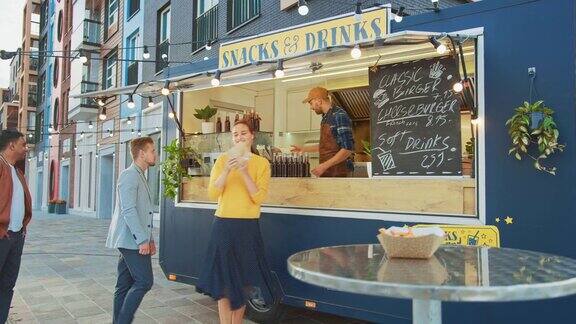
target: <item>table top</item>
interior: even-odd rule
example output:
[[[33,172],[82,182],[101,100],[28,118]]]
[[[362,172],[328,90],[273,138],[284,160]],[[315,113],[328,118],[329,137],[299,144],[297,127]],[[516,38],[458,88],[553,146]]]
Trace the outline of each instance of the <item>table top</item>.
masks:
[[[552,298],[576,294],[576,260],[564,257],[525,250],[468,246],[442,245],[430,259],[388,259],[380,244],[365,244],[319,248],[300,252],[293,255],[288,259],[288,271],[294,277],[307,283],[339,291],[386,297],[451,301],[516,301]]]

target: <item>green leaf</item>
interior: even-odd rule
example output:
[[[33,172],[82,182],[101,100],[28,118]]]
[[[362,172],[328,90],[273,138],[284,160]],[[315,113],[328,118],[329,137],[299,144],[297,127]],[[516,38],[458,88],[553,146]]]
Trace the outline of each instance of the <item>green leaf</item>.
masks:
[[[517,160],[521,160],[521,157],[519,153],[515,153],[515,156]]]

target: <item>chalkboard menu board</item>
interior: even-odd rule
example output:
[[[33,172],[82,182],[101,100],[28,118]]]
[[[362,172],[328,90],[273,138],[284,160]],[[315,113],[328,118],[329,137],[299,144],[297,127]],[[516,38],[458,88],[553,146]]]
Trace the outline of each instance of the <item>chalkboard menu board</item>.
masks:
[[[379,66],[370,69],[369,76],[371,103],[372,171],[374,176],[398,175],[407,176],[457,176],[462,174],[461,161],[461,151],[460,98],[452,89],[453,84],[460,80],[458,63],[452,56],[434,58]]]

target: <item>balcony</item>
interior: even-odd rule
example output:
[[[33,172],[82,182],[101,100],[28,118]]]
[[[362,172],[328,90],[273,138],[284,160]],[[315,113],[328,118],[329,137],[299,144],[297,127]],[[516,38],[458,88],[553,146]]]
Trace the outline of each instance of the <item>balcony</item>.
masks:
[[[72,96],[86,93],[96,91],[98,90],[99,84],[95,82],[86,81],[82,81],[78,88],[71,89],[69,101],[69,106],[68,116],[69,120],[79,121],[92,119],[96,117],[98,113],[98,106],[92,99],[88,98],[73,98]]]
[[[28,95],[28,107],[37,107],[37,93],[35,92],[29,92]]]
[[[228,14],[227,17],[227,27],[228,31],[235,29],[246,23],[256,17],[260,15],[260,8],[261,0],[229,0],[227,3]]]
[[[100,44],[100,34],[101,26],[100,22],[86,19],[84,22],[84,27],[83,31],[84,43],[91,45],[95,45],[96,46]]]
[[[32,71],[38,71],[39,63],[39,58],[37,57],[30,57],[29,65],[29,69]]]
[[[194,20],[193,33],[193,39],[192,50],[193,52],[201,48],[209,41],[213,42],[217,39],[218,35],[218,6],[216,5],[198,17]]]
[[[127,85],[133,85],[138,83],[138,64],[137,62],[133,62],[128,66],[127,77]]]
[[[169,58],[169,41],[167,40],[162,43],[156,47],[156,72],[162,71],[164,68],[168,66],[168,62],[167,61]],[[161,55],[166,54],[167,58],[166,60],[163,59]]]

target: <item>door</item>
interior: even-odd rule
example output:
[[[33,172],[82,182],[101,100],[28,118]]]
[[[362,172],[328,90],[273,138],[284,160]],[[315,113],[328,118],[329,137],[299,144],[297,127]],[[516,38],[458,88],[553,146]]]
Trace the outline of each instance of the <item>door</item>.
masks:
[[[114,167],[114,158],[112,154],[107,155],[103,155],[100,159],[100,164],[99,191],[98,218],[103,219],[110,219],[112,215],[113,210],[114,180],[113,165]]]
[[[42,168],[38,168],[37,175],[36,195],[36,209],[41,209],[42,207],[43,190],[44,186],[44,179],[43,172]]]
[[[62,167],[60,183],[61,188],[60,191],[61,196],[59,197],[66,202],[67,205],[69,202],[69,165],[64,165]]]

